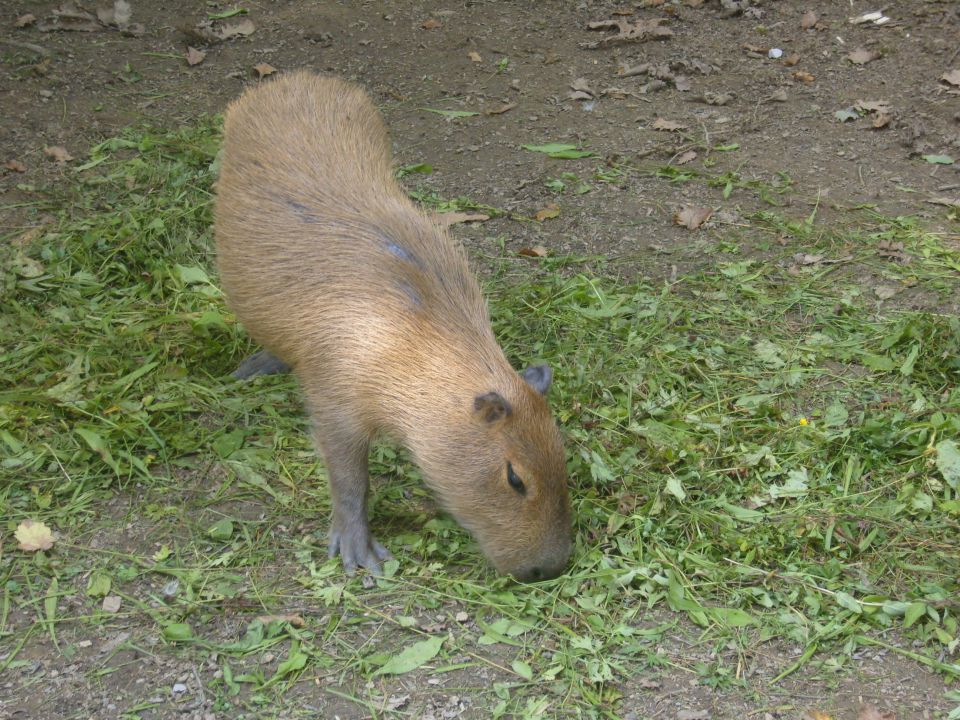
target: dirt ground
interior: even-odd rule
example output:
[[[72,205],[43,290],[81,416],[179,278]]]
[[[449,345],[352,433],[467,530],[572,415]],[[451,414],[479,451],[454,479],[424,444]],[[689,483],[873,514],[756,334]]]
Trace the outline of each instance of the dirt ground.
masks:
[[[577,253],[617,260],[617,271],[661,278],[711,263],[702,238],[769,206],[755,187],[791,183],[779,212],[799,220],[817,214],[842,223],[852,210],[868,206],[885,215],[916,214],[932,227],[950,228],[942,200],[960,197],[960,163],[934,164],[922,156],[960,156],[960,88],[943,77],[960,66],[960,10],[954,0],[900,0],[877,4],[860,0],[626,2],[360,1],[268,0],[239,3],[250,12],[224,23],[252,22],[252,34],[210,43],[190,32],[207,14],[235,7],[225,2],[132,2],[128,30],[87,24],[89,31],[47,29],[57,3],[5,0],[0,9],[0,159],[0,234],[22,233],[45,220],[17,205],[30,200],[32,188],[71,183],[89,147],[134,122],[173,128],[220,111],[268,66],[281,73],[304,67],[356,79],[371,91],[387,118],[400,164],[428,163],[435,171],[415,181],[445,198],[463,196],[508,212],[485,223],[459,227],[457,232],[473,250],[492,249],[493,237],[504,237],[510,251],[543,244],[551,253]],[[859,674],[830,679],[797,676],[773,692],[760,681],[752,697],[688,685],[686,679],[647,685],[639,678],[624,689],[634,717],[794,717],[831,692],[852,719],[862,698],[896,709],[896,718],[934,718],[944,711],[942,679],[899,657],[878,652]],[[116,717],[150,688],[201,682],[196,670],[144,647],[137,683],[90,677],[108,642],[124,642],[137,628],[119,628],[69,660],[35,655],[30,677],[0,677],[0,717]],[[653,170],[671,164],[690,170],[740,174],[729,198],[703,183],[669,183],[633,176],[602,194],[555,193],[546,183],[570,171],[588,177],[603,162],[626,162]],[[656,20],[671,33],[660,38],[609,42],[616,29],[587,29],[590,22]],[[598,155],[587,163],[564,163],[520,147],[551,142],[578,144]],[[673,213],[686,204],[715,208],[714,220],[698,234],[674,224]],[[484,717],[486,710],[447,701],[431,710],[422,704],[407,709],[416,717]],[[153,710],[149,717],[218,717],[200,697],[196,706]],[[364,717],[358,706],[332,697],[318,717]],[[541,223],[512,220],[509,213],[530,217],[555,202],[560,214]],[[849,22],[880,5],[889,23]],[[57,694],[60,701],[35,707],[25,697],[33,692]],[[478,112],[478,116],[451,119],[423,108]],[[44,151],[61,146],[76,160],[61,163]],[[752,658],[757,667],[783,667],[793,648],[773,662]],[[190,45],[207,54],[193,67],[184,59]]]

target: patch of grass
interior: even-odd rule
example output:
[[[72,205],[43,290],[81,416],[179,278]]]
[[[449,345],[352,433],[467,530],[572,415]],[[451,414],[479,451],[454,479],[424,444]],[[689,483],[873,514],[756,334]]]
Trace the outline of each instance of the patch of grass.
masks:
[[[778,680],[828,655],[834,667],[846,665],[859,647],[877,644],[957,678],[960,479],[951,461],[960,427],[960,320],[948,315],[882,311],[855,277],[818,262],[790,267],[773,259],[720,260],[711,270],[658,286],[573,274],[563,259],[545,259],[531,276],[529,261],[501,258],[488,288],[498,337],[517,366],[545,358],[556,370],[551,400],[567,437],[578,541],[574,564],[560,580],[527,587],[491,575],[465,532],[434,511],[403,453],[384,445],[374,451],[375,527],[398,557],[377,580],[348,579],[322,549],[329,502],[321,468],[309,445],[293,381],[284,377],[237,384],[227,374],[251,348],[223,303],[212,268],[209,209],[219,130],[213,122],[180,132],[134,131],[95,147],[70,197],[40,197],[37,206],[63,208],[32,245],[3,242],[0,331],[0,509],[5,537],[26,517],[44,521],[62,534],[53,551],[25,557],[8,540],[1,556],[0,669],[21,667],[20,649],[41,635],[67,653],[75,640],[121,618],[153,639],[155,650],[211,661],[221,672],[207,683],[221,712],[256,712],[323,685],[342,700],[384,715],[395,669],[458,680],[461,693],[496,717],[574,716],[615,718],[625,682],[639,673],[680,672],[708,686],[736,686],[744,681],[729,661],[693,662],[660,650],[665,638],[686,621],[699,628],[698,643],[741,651],[776,639],[800,648],[796,661],[779,668]],[[753,218],[753,231],[803,242],[804,250],[944,294],[958,289],[957,253],[910,219],[866,216],[861,230],[843,231],[767,214]],[[120,617],[99,609],[107,593],[124,598]],[[461,198],[443,208],[482,208]]]

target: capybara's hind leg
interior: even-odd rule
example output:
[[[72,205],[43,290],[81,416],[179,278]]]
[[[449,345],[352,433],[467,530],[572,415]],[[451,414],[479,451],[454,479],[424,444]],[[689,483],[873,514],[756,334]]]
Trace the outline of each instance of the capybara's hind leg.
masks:
[[[317,446],[324,458],[330,486],[333,508],[329,544],[329,557],[340,555],[346,572],[352,575],[360,565],[375,574],[381,574],[381,562],[391,557],[390,552],[371,535],[368,517],[367,502],[369,490],[368,458],[369,441],[362,433],[352,434],[344,432],[344,427],[332,429],[330,424],[315,426],[314,435]]]
[[[287,373],[291,370],[290,366],[264,349],[256,352],[244,360],[232,374],[236,379],[246,379],[260,375],[281,374]]]

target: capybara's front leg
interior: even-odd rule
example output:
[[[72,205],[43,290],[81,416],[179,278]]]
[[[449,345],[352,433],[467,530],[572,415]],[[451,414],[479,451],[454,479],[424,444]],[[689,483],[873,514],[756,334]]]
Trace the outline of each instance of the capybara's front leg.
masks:
[[[372,536],[369,525],[367,503],[369,488],[368,458],[369,444],[366,438],[346,436],[338,431],[324,432],[318,428],[315,432],[316,442],[324,457],[329,480],[333,509],[329,545],[329,557],[340,555],[346,572],[353,575],[359,565],[376,574],[382,573],[381,562],[391,557],[389,551]]]

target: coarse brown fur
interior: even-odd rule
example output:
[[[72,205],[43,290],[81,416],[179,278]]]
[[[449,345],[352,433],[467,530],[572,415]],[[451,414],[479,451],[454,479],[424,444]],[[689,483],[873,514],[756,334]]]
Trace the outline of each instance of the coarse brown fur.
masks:
[[[563,444],[543,396],[551,379],[543,365],[520,375],[511,368],[493,335],[484,299],[459,244],[416,208],[393,177],[389,139],[379,112],[361,88],[341,80],[300,72],[249,90],[228,108],[215,214],[215,232],[220,275],[229,304],[252,337],[292,368],[302,387],[314,425],[315,440],[325,459],[334,503],[330,553],[340,552],[349,571],[361,564],[376,571],[388,552],[370,536],[366,509],[368,448],[372,438],[385,433],[407,446],[442,505],[473,534],[497,570],[526,579],[555,576],[565,568],[570,552],[571,526]],[[522,484],[512,486],[507,463]]]

